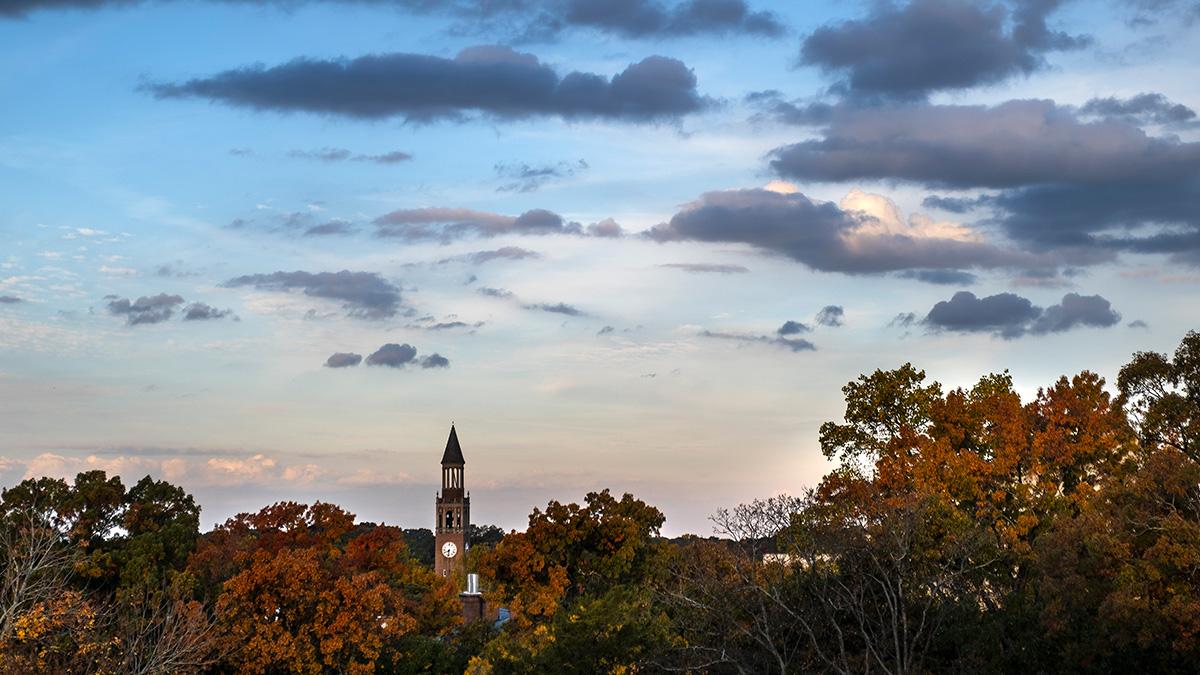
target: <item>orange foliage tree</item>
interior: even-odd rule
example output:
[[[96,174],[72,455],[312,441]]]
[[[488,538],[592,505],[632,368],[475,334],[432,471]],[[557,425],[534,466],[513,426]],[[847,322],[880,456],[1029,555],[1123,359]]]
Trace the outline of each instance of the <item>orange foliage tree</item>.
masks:
[[[203,538],[189,565],[203,586],[217,593],[216,611],[229,665],[239,672],[375,673],[377,664],[400,658],[401,638],[412,633],[443,634],[457,624],[460,612],[454,588],[408,557],[402,531],[393,527],[356,528],[353,515],[330,504],[305,505],[284,501],[255,513],[237,515]]]

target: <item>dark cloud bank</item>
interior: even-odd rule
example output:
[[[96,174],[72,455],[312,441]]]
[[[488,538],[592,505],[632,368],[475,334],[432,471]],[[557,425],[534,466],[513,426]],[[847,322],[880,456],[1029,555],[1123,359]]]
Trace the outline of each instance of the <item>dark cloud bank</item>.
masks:
[[[813,201],[801,193],[784,194],[760,189],[707,192],[670,219],[648,231],[647,236],[658,242],[695,241],[748,244],[763,250],[783,255],[817,270],[855,274],[873,274],[915,269],[930,270],[955,270],[972,267],[987,268],[1040,267],[1052,262],[1038,255],[978,242],[891,234],[853,235],[866,217],[856,212],[843,211],[837,204]]]
[[[991,189],[998,191],[973,198],[935,196],[926,205],[960,213],[978,209],[990,210],[1007,235],[1025,249],[1070,256],[1072,264],[1083,265],[1110,260],[1119,251],[1168,254],[1185,263],[1200,264],[1200,163],[1200,142],[1186,142],[1175,136],[1152,136],[1127,118],[1135,113],[1185,116],[1163,99],[1152,97],[1089,103],[1092,113],[1125,111],[1124,115],[1094,119],[1073,108],[1045,100],[1016,100],[993,106],[931,105],[922,104],[877,108],[839,104],[822,126],[821,137],[773,150],[771,168],[782,177],[806,181],[901,181],[950,190]],[[913,265],[930,269],[960,267],[964,265]]]
[[[569,30],[590,30],[631,38],[669,38],[705,34],[716,35],[743,34],[764,37],[780,37],[786,30],[772,12],[754,10],[743,0],[685,0],[681,2],[664,2],[657,0],[509,0],[503,3],[484,0],[337,0],[221,0],[227,4],[280,7],[286,9],[306,4],[334,4],[375,5],[416,14],[448,16],[458,22],[457,32],[503,34],[525,41],[553,40]],[[135,5],[152,0],[5,0],[0,6],[0,17],[19,17],[37,10],[68,9],[93,9]]]
[[[465,49],[452,59],[408,53],[375,54],[351,59],[327,60],[302,58],[274,67],[250,66],[182,82],[149,84],[144,87],[157,98],[200,98],[240,107],[279,112],[305,112],[364,119],[400,118],[418,122],[463,119],[466,114],[478,113],[506,120],[552,115],[566,119],[604,119],[633,122],[656,122],[673,120],[708,107],[711,102],[697,92],[695,75],[682,61],[660,56],[649,56],[610,78],[591,73],[575,72],[562,76],[532,55],[499,46],[482,46]]]
[[[1044,54],[1054,51],[1076,49],[1088,44],[1088,38],[1051,30],[1046,19],[1063,0],[1018,0],[1009,4],[965,2],[961,0],[914,0],[904,5],[882,2],[872,4],[870,13],[863,18],[825,26],[808,35],[801,46],[800,63],[815,66],[839,78],[833,89],[853,98],[918,100],[935,91],[964,89],[1002,81],[1013,76],[1032,73],[1045,65]]]

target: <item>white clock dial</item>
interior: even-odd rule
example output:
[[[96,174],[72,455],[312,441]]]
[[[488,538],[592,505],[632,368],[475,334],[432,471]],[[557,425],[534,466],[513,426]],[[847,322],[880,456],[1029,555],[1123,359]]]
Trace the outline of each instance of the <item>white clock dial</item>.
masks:
[[[452,558],[456,555],[457,551],[457,546],[452,542],[447,542],[442,545],[441,552],[445,558]]]

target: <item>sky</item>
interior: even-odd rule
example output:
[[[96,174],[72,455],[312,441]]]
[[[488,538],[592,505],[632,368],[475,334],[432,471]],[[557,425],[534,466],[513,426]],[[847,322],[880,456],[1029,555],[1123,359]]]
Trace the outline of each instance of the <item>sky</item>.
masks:
[[[1022,395],[1087,368],[1111,380],[1136,350],[1170,351],[1200,320],[1200,69],[1195,58],[1200,6],[1190,0],[1062,0],[781,3],[741,0],[3,0],[0,20],[0,484],[103,468],[131,484],[145,474],[183,485],[201,502],[205,527],[278,500],[334,501],[370,521],[431,528],[441,453],[452,421],[460,432],[475,520],[520,529],[533,507],[599,490],[628,491],[664,510],[667,534],[712,532],[707,518],[719,508],[812,486],[832,467],[819,452],[818,426],[842,415],[840,387],[860,374],[912,362],[949,388],[1007,369]]]

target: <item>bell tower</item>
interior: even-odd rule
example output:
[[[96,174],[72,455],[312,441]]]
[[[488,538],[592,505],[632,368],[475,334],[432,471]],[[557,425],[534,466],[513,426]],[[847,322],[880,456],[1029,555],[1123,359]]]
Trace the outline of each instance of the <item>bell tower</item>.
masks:
[[[435,572],[442,576],[450,576],[462,564],[466,547],[466,531],[470,522],[469,517],[470,498],[464,487],[464,473],[465,461],[453,423],[441,462],[441,493],[436,497],[435,510]]]

